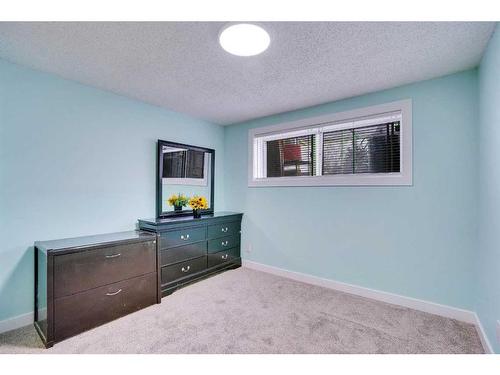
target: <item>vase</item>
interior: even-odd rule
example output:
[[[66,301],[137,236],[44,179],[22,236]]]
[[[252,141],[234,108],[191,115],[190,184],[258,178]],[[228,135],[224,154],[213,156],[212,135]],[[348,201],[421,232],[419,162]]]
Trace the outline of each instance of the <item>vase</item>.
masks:
[[[193,209],[192,212],[193,210],[193,217],[196,218],[201,218],[201,210],[197,209]]]
[[[174,211],[177,212],[181,212],[183,207],[180,205],[178,206],[174,205]]]

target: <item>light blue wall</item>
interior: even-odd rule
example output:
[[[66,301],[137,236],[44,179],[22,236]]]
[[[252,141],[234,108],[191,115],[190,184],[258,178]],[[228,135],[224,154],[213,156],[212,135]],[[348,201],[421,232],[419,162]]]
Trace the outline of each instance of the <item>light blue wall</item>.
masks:
[[[477,234],[477,153],[478,149],[477,122],[477,70],[465,72],[372,94],[230,126],[225,133],[225,204],[228,209],[244,212],[242,250],[252,244],[252,253],[242,253],[245,259],[287,269],[385,291],[467,309],[473,308],[473,273]],[[414,187],[291,187],[247,188],[247,141],[248,129],[302,118],[378,104],[408,98],[413,99]]]
[[[0,60],[0,320],[33,311],[33,255],[30,248],[35,240],[40,240],[134,229],[137,218],[155,216],[155,142],[158,138],[209,147],[216,149],[216,207],[221,210],[223,193],[224,128],[218,126],[50,75],[34,71]]]
[[[498,26],[487,48],[479,69],[479,97],[480,119],[480,155],[479,159],[480,183],[480,209],[479,244],[475,255],[478,259],[476,301],[476,310],[484,328],[495,351],[500,354],[500,344],[496,341],[495,328],[495,322],[500,319],[500,248],[499,244],[500,226],[500,31]]]
[[[137,218],[154,215],[155,140],[159,138],[216,148],[216,207],[244,211],[243,250],[252,244],[252,253],[243,253],[244,258],[283,268],[468,309],[474,309],[473,289],[477,242],[478,198],[477,71],[473,70],[433,80],[240,124],[225,128],[76,83],[0,61],[0,231],[2,242],[0,249],[0,320],[32,311],[33,269],[31,247],[34,240],[56,238],[133,229]],[[413,99],[414,143],[414,187],[369,187],[247,188],[247,133],[250,128],[397,100]],[[489,198],[482,200],[483,205],[498,204],[491,209],[483,207],[485,230],[489,237],[478,266],[486,270],[481,280],[484,293],[477,307],[493,342],[493,317],[498,314],[498,255],[493,246],[499,201],[492,191],[500,186],[500,176],[492,175],[487,180]],[[498,99],[498,74],[494,76],[499,53],[497,34],[495,48],[489,52],[481,67],[481,93],[497,100],[483,101],[482,160],[492,162],[497,155],[493,147],[500,137],[492,126],[499,114],[494,109]]]

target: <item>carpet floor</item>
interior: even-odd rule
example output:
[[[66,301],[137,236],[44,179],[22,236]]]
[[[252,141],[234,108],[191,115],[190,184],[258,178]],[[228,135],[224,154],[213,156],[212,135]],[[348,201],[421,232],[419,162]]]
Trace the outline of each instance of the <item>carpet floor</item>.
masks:
[[[284,353],[484,353],[475,326],[451,319],[307,284],[244,268],[234,270],[228,271],[182,289],[163,299],[161,304],[152,306],[59,343],[50,349],[45,350],[33,327],[29,326],[5,333],[0,335],[0,353]]]

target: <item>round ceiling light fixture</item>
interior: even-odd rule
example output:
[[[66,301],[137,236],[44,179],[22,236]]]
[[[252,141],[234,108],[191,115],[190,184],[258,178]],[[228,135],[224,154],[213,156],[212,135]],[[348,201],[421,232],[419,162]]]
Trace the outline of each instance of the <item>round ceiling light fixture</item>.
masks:
[[[224,50],[234,55],[241,56],[252,56],[260,54],[267,49],[270,43],[270,37],[266,30],[259,26],[254,24],[241,23],[239,24],[233,24],[226,27],[222,30],[219,36],[219,42]]]

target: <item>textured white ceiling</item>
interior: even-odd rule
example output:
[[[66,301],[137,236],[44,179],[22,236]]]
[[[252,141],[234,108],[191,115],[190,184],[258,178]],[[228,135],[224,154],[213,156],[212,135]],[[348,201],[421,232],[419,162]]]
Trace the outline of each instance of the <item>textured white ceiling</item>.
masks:
[[[252,57],[239,57],[228,54],[218,45],[218,34],[225,22],[97,23],[36,23],[2,22],[0,26],[0,58],[114,92],[220,124],[228,124],[319,104],[464,70],[477,65],[494,28],[494,23],[448,23],[288,22],[261,22],[271,35],[271,46],[263,54]]]

